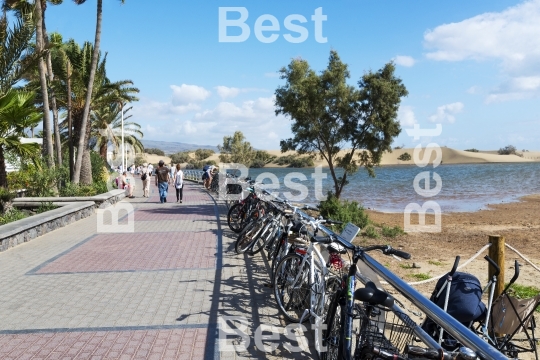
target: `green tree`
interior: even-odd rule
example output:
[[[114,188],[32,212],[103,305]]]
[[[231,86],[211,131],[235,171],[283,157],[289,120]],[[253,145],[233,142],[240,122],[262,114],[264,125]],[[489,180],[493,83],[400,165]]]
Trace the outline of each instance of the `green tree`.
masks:
[[[231,136],[225,136],[223,139],[223,145],[217,145],[220,152],[220,156],[219,157],[221,162],[242,164],[249,168],[254,158],[255,153],[250,143],[246,141],[245,137],[241,131],[237,131]]]
[[[347,177],[357,171],[359,167],[364,166],[370,175],[374,176],[374,166],[380,164],[383,153],[391,150],[391,143],[401,130],[397,117],[400,101],[408,93],[401,80],[394,75],[395,67],[393,63],[389,63],[376,72],[369,71],[365,73],[358,83],[358,89],[347,84],[347,80],[350,76],[348,66],[342,62],[336,51],[331,51],[327,68],[319,74],[311,69],[307,61],[300,59],[293,59],[289,65],[280,70],[281,78],[285,80],[286,84],[277,88],[275,94],[276,115],[282,114],[290,118],[292,122],[291,129],[294,137],[280,142],[282,152],[294,150],[301,154],[317,154],[327,161],[334,184],[334,193],[338,199],[344,187],[348,182]],[[337,168],[343,168],[343,175],[338,177]]]
[[[210,149],[197,149],[195,152],[195,158],[199,161],[205,160],[206,159],[214,154],[214,151]]]
[[[39,145],[35,143],[22,143],[20,138],[24,136],[25,129],[36,126],[42,120],[42,113],[37,110],[34,105],[35,93],[28,92],[20,90],[12,90],[0,97],[0,187],[7,188],[7,177],[5,161],[5,156],[6,152],[27,158],[38,155],[39,151]]]

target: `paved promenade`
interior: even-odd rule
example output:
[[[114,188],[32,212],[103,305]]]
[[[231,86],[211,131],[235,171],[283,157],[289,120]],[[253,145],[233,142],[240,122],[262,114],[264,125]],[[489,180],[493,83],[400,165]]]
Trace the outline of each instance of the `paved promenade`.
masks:
[[[0,359],[170,359],[313,358],[301,333],[297,333],[296,343],[283,335],[284,322],[279,318],[271,290],[262,286],[268,278],[268,262],[261,254],[253,258],[236,255],[234,251],[234,238],[226,223],[226,207],[212,198],[201,186],[189,183],[185,186],[183,204],[177,204],[174,194],[170,192],[167,204],[160,204],[156,188],[152,185],[150,198],[143,198],[140,187],[135,191],[136,198],[123,200],[122,204],[133,210],[120,212],[120,226],[129,225],[129,219],[134,218],[134,232],[106,233],[100,225],[111,224],[110,212],[105,213],[102,224],[99,216],[94,215],[4,252],[0,253]],[[272,352],[266,352],[256,345],[254,334],[261,324],[276,326],[276,339],[263,342],[269,351],[272,344],[278,347]],[[223,322],[231,317],[242,317],[248,321],[246,330],[219,343],[218,323],[223,323],[221,334],[234,332],[232,322]],[[299,347],[300,352],[292,350],[291,346]]]

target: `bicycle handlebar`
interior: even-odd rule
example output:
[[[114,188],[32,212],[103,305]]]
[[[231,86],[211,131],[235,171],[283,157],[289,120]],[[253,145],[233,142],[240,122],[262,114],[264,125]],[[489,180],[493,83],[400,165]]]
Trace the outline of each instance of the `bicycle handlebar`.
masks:
[[[490,265],[495,269],[494,276],[498,276],[500,272],[500,267],[487,255],[483,258],[486,260],[487,260]]]
[[[453,266],[451,272],[450,270],[449,276],[453,276],[456,271],[457,271],[458,265],[460,261],[460,256],[456,256],[456,258]]]

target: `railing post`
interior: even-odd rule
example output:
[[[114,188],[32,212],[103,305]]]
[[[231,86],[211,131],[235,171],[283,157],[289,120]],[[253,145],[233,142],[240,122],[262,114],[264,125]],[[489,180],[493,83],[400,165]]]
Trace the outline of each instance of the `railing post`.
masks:
[[[500,269],[500,273],[497,277],[497,281],[494,294],[494,299],[498,298],[502,293],[504,289],[505,285],[504,277],[505,269],[505,237],[498,235],[489,235],[489,241],[491,245],[489,249],[489,257],[498,265]],[[490,280],[495,272],[492,266],[488,266],[488,274]]]

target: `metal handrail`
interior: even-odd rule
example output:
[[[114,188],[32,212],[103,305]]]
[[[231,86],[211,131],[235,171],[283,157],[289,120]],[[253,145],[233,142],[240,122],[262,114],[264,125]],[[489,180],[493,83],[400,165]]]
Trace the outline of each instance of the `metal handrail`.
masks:
[[[460,323],[450,315],[401,279],[383,266],[367,254],[363,253],[362,260],[364,263],[396,289],[410,301],[413,303],[431,319],[462,344],[472,349],[483,359],[496,360],[508,360],[508,358],[502,354],[476,334]]]

